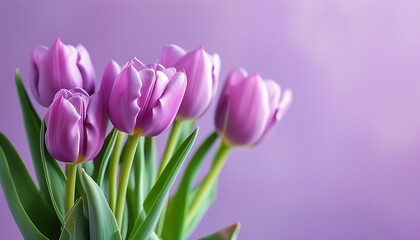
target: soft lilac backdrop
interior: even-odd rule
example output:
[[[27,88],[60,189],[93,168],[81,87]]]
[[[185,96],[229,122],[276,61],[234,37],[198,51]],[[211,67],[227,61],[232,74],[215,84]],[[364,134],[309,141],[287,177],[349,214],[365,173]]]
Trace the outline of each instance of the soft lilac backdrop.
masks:
[[[175,43],[190,49],[202,45],[210,52],[218,51],[222,60],[222,77],[233,67],[242,66],[251,72],[256,71],[294,90],[294,101],[290,110],[276,130],[258,147],[248,150],[235,150],[221,175],[218,200],[200,226],[193,239],[238,221],[242,223],[240,239],[285,239],[289,240],[314,239],[420,239],[420,93],[420,3],[408,0],[358,0],[248,1],[121,1],[113,3],[103,1],[73,2],[0,2],[0,130],[10,138],[26,162],[30,162],[13,76],[16,67],[20,68],[26,87],[28,83],[29,58],[32,48],[39,44],[51,45],[58,35],[66,43],[83,43],[90,52],[99,77],[111,57],[122,63],[135,55],[146,62],[154,61],[164,43]],[[2,193],[0,199],[0,231],[2,239],[17,239],[21,238]],[[213,105],[201,122],[201,138],[212,130]],[[45,111],[38,107],[40,115]]]

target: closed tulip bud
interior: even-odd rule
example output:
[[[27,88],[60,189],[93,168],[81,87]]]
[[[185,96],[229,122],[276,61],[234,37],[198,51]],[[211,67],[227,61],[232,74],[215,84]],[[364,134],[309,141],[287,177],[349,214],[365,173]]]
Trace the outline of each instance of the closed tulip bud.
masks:
[[[45,138],[46,146],[50,154],[55,158],[60,161],[71,163],[79,163],[84,161],[93,159],[99,152],[103,144],[106,132],[106,115],[100,98],[98,94],[94,94],[93,96],[89,96],[87,92],[79,88],[69,90],[63,89],[58,91],[53,101],[46,114],[45,119],[46,129]]]
[[[192,119],[200,117],[207,110],[216,91],[220,72],[220,58],[218,54],[210,55],[201,47],[188,53],[178,46],[174,45],[167,45],[163,50],[157,62],[167,67],[174,67],[179,71],[184,71],[187,76],[187,87],[177,118],[182,119]]]
[[[185,73],[181,72],[176,72],[175,68],[165,68],[159,64],[145,66],[138,60],[134,57],[127,65],[116,78],[111,91],[108,109],[109,116],[112,123],[118,130],[125,132],[131,135],[156,136],[166,129],[172,123],[175,118],[184,95],[187,83]]]
[[[121,66],[120,68],[119,64],[112,60],[111,60],[109,64],[107,66],[105,70],[102,78],[100,90],[99,91],[101,95],[104,106],[106,110],[108,109],[109,99],[112,88],[116,78],[121,71]]]
[[[36,100],[43,106],[48,107],[52,102],[56,93],[61,89],[83,88],[88,94],[93,94],[95,89],[95,84],[96,78],[94,70],[89,54],[85,48],[80,44],[76,47],[69,45],[64,45],[58,38],[51,48],[40,46],[36,47],[32,54],[30,81],[31,90]]]
[[[282,117],[290,105],[292,98],[292,92],[288,88],[284,93],[282,99],[280,87],[276,82],[269,80],[264,80],[257,74],[248,75],[243,69],[234,69],[228,76],[224,86],[216,109],[215,120],[215,124],[218,132],[229,145],[241,146],[254,145],[259,142]]]

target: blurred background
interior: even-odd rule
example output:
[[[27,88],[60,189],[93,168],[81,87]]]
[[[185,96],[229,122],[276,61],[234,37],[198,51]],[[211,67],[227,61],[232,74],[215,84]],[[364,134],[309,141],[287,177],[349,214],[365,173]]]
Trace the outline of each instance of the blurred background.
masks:
[[[208,52],[218,52],[222,58],[221,82],[232,67],[242,66],[250,72],[258,72],[265,78],[275,79],[283,88],[291,88],[294,92],[293,104],[281,123],[260,145],[251,149],[235,149],[220,176],[218,199],[191,239],[195,239],[238,221],[243,223],[239,239],[283,239],[288,240],[345,239],[420,239],[420,98],[420,2],[408,0],[346,0],[206,1],[121,1],[117,3],[93,1],[81,2],[40,2],[0,1],[0,130],[10,139],[33,172],[13,76],[16,67],[20,69],[25,85],[29,90],[29,67],[31,51],[37,45],[51,45],[58,36],[67,44],[82,43],[89,51],[99,79],[111,57],[121,64],[135,56],[145,62],[154,62],[164,44],[175,43],[189,50],[203,45]],[[3,239],[19,239],[21,236],[1,191],[0,198],[0,232]],[[214,103],[199,123],[201,127],[200,140],[213,130]],[[41,116],[46,110],[35,104]],[[167,140],[165,135],[159,139],[161,144]]]

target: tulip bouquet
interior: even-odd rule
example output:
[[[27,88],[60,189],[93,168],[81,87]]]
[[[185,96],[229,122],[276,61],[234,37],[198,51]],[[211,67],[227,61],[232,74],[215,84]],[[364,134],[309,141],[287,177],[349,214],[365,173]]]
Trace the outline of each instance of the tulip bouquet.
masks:
[[[45,117],[41,118],[34,109],[22,82],[19,72],[16,73],[16,83],[29,145],[38,184],[32,179],[15,149],[5,136],[0,132],[0,180],[6,199],[24,239],[186,239],[194,230],[215,199],[218,177],[231,150],[237,147],[248,147],[256,145],[281,118],[290,104],[292,96],[290,89],[281,94],[279,84],[270,80],[264,80],[257,74],[248,75],[243,69],[232,70],[226,80],[219,98],[215,115],[215,130],[196,149],[192,156],[188,157],[198,132],[195,121],[205,113],[217,89],[221,61],[217,54],[210,55],[201,47],[188,53],[174,44],[164,47],[157,61],[151,64],[144,64],[134,57],[121,67],[114,61],[110,61],[103,74],[100,88],[95,92],[96,75],[88,51],[81,45],[76,46],[64,45],[58,38],[51,48],[36,47],[32,55],[30,78],[30,86],[33,96],[41,106],[48,107]],[[240,223],[236,223],[202,239],[236,239]],[[210,167],[201,181],[196,181],[202,164],[214,145],[218,145]],[[161,158],[157,159],[156,137],[171,126],[171,130]],[[188,163],[172,196],[170,191],[184,161]]]

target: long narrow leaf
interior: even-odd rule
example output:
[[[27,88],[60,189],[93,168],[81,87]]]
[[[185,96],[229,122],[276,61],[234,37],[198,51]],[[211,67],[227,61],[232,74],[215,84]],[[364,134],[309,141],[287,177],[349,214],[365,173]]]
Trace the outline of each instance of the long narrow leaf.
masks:
[[[27,138],[29,145],[33,163],[35,170],[36,175],[39,183],[41,192],[48,203],[49,201],[48,190],[46,182],[44,175],[44,171],[41,159],[41,155],[39,145],[41,121],[38,115],[34,109],[31,103],[21,79],[20,74],[17,70],[16,72],[15,77],[16,86],[19,97]]]
[[[65,205],[66,178],[66,176],[57,162],[48,152],[45,146],[44,138],[45,130],[45,124],[42,123],[40,133],[40,145],[42,164],[43,164],[45,177],[50,197],[55,211],[58,217],[62,224],[64,224],[64,219],[66,214]]]
[[[186,222],[187,206],[191,197],[190,194],[194,180],[196,178],[204,160],[209,151],[217,139],[217,133],[213,132],[215,133],[210,134],[197,150],[193,156],[186,169],[183,176],[177,191],[174,196],[170,201],[175,202],[170,205],[175,207],[169,208],[167,217],[165,225],[166,230],[164,234],[164,238],[169,240],[174,239],[179,239],[183,238],[183,231],[186,227]]]
[[[149,239],[159,219],[160,214],[164,205],[165,200],[168,193],[175,180],[176,176],[177,175],[195,140],[198,132],[198,127],[184,142],[177,150],[160,176],[148,195],[144,202],[144,209],[147,216],[145,220],[141,224],[136,224],[133,229],[133,231],[129,239],[144,240]]]
[[[28,239],[49,239],[47,238],[57,239],[60,234],[60,222],[57,218],[40,193],[28,172],[21,159],[12,145],[2,133],[0,133],[0,180],[4,194],[15,220],[23,236]]]
[[[155,138],[151,137],[145,137],[144,144],[145,169],[145,179],[144,177],[145,183],[145,194],[147,195],[152,187],[156,180],[157,171],[158,171],[156,162],[157,154],[157,150]]]
[[[70,210],[65,219],[65,222],[63,231],[67,231],[69,236],[69,240],[84,240],[84,239],[88,240],[89,238],[89,233],[88,222],[83,213],[83,200],[82,198],[78,198],[75,203],[73,207]]]
[[[213,188],[209,193],[204,199],[198,210],[194,216],[192,216],[192,220],[184,225],[183,234],[183,238],[187,238],[194,230],[199,224],[207,211],[215,201],[217,197],[217,182],[213,187]],[[198,189],[199,189],[199,186],[193,190],[191,194],[191,199],[193,199],[196,194]]]
[[[200,240],[236,240],[240,230],[240,223],[238,222],[217,232],[206,237],[201,238]]]
[[[147,180],[145,176],[146,171],[145,170],[144,147],[144,139],[143,137],[139,140],[135,155],[133,164],[134,182],[134,202],[133,206],[134,208],[129,212],[135,215],[133,216],[138,216],[142,210],[143,202],[145,198],[145,194],[146,182]]]
[[[98,185],[102,186],[103,181],[107,166],[111,155],[114,148],[117,136],[118,130],[114,128],[108,135],[105,140],[102,148],[100,152],[96,158],[94,160],[95,166],[93,174],[93,179],[95,179]]]
[[[86,193],[88,202],[89,212],[89,223],[90,239],[121,239],[120,232],[117,223],[113,214],[100,188],[92,178],[82,169],[82,183]]]

